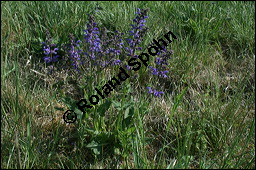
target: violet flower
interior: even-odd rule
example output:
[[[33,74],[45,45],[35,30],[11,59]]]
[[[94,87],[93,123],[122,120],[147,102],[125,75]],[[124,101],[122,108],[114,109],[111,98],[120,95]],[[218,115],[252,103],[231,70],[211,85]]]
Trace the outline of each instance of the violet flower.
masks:
[[[88,48],[89,53],[89,57],[93,60],[96,60],[96,58],[101,51],[101,41],[99,37],[99,30],[93,16],[91,15],[89,18],[89,23],[87,24],[87,28],[88,29],[84,30],[85,34],[84,36],[85,38],[85,42],[89,44],[89,50]]]
[[[67,55],[68,57],[71,61],[71,65],[73,66],[75,70],[79,72],[79,66],[81,58],[80,54],[83,52],[77,48],[80,46],[81,41],[79,40],[75,41],[75,38],[71,33],[69,37],[71,42],[71,43],[67,45],[65,50],[67,51],[68,55]]]
[[[53,62],[57,62],[58,60],[59,55],[56,55],[58,50],[58,48],[54,48],[53,51],[51,47],[55,47],[56,45],[57,44],[52,44],[48,45],[44,42],[42,42],[43,46],[43,50],[45,55],[44,57],[44,61],[47,63]]]
[[[157,97],[161,97],[162,93],[163,94],[165,93],[161,91],[157,91],[155,88],[153,91],[151,87],[147,87],[148,91],[148,93],[152,94]]]

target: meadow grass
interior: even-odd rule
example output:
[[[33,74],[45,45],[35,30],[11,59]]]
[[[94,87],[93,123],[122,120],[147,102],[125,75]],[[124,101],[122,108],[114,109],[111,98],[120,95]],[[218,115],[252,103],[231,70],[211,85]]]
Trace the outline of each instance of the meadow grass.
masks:
[[[1,140],[1,168],[204,168],[255,168],[255,2],[150,2],[138,1],[82,2],[78,1],[64,2],[35,2],[29,1],[17,2],[1,1]],[[111,32],[116,30],[127,33],[137,8],[149,8],[147,23],[149,30],[142,44],[144,50],[153,39],[161,36],[171,30],[178,38],[169,45],[174,52],[169,68],[170,76],[162,89],[165,93],[163,97],[156,98],[147,93],[146,86],[156,84],[155,79],[148,77],[145,68],[141,69],[136,76],[125,81],[120,88],[85,114],[74,124],[65,124],[62,118],[62,114],[82,98],[90,96],[93,88],[102,86],[118,71],[117,67],[112,70],[106,69],[78,77],[77,73],[55,77],[49,76],[42,71],[42,48],[40,43],[46,39],[45,30],[48,29],[53,37],[55,43],[60,44],[67,42],[69,33],[73,33],[78,39],[83,39],[83,34],[89,14],[94,13],[100,27],[105,27]],[[99,10],[94,12],[97,6]]]

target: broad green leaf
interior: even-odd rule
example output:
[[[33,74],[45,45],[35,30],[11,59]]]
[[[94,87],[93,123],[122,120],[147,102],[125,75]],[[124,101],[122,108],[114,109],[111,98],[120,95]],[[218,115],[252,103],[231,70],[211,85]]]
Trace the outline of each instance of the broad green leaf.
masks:
[[[129,127],[132,122],[132,117],[134,113],[134,108],[132,107],[127,107],[127,110],[126,108],[123,122],[123,128],[125,129]]]
[[[105,113],[109,108],[112,102],[108,100],[106,100],[106,102],[101,105],[100,106],[98,109],[98,111],[101,117],[102,115],[102,118],[105,114]]]
[[[95,141],[93,140],[92,142],[85,146],[88,148],[91,148],[93,151],[95,155],[99,155],[101,150],[101,146]]]

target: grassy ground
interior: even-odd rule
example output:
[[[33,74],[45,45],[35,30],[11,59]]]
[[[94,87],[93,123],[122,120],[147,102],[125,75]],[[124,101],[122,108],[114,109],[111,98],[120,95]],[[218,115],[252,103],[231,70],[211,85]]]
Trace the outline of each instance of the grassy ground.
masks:
[[[131,2],[13,2],[1,1],[1,168],[255,168],[255,2],[145,2],[141,1]],[[143,43],[143,49],[155,38],[171,31],[179,38],[170,45],[174,52],[170,66],[170,76],[162,89],[165,93],[163,97],[156,98],[147,93],[146,85],[156,85],[155,79],[144,76],[144,70],[140,70],[138,78],[128,79],[118,91],[113,92],[108,99],[96,106],[74,124],[65,124],[62,118],[63,113],[69,108],[65,102],[69,97],[76,102],[88,95],[88,89],[102,85],[114,75],[116,71],[104,70],[95,75],[93,83],[81,88],[88,79],[84,79],[74,74],[54,76],[47,76],[42,70],[42,49],[39,49],[41,42],[45,40],[45,29],[48,29],[57,43],[63,43],[67,41],[68,33],[72,33],[83,40],[83,30],[88,19],[87,13],[92,13],[96,6],[100,7],[95,16],[100,26],[104,26],[113,31],[118,30],[122,32],[129,30],[131,22],[135,15],[136,8],[150,8],[147,23],[149,30]],[[105,101],[112,102],[108,110],[102,110]],[[89,74],[83,73],[84,78],[92,78]],[[64,86],[58,86],[61,81]],[[81,85],[77,88],[76,84]]]

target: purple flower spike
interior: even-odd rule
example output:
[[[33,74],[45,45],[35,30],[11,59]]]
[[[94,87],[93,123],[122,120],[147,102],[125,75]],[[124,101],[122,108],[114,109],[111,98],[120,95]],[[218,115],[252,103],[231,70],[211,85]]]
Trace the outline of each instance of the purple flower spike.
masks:
[[[114,65],[119,65],[121,62],[121,60],[115,60]]]
[[[148,91],[149,89],[148,93],[153,93],[152,89],[150,88],[152,87],[147,87]]]
[[[51,50],[51,47],[55,47],[57,45],[55,44],[51,44],[51,39],[48,37],[50,40],[45,41],[47,42],[42,42],[43,46],[43,50],[45,55],[43,59],[44,59],[45,63],[57,62],[58,60],[59,55],[56,55],[58,50],[58,48],[53,48],[55,49]],[[47,43],[50,43],[48,46]]]
[[[131,26],[130,35],[131,37],[133,37],[128,39],[128,43],[130,48],[126,49],[126,52],[128,56],[130,56],[134,57],[136,50],[142,50],[142,48],[137,46],[142,42],[143,38],[143,37],[146,33],[148,29],[149,28],[145,27],[145,24],[142,24],[146,22],[145,18],[146,18],[147,12],[148,10],[141,9],[143,10],[141,10],[138,8],[136,13],[137,15],[135,19],[133,19],[134,24],[129,25]]]

